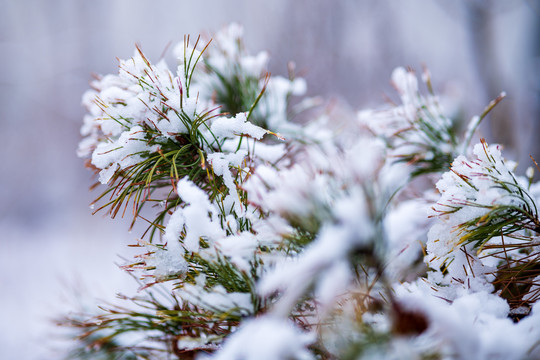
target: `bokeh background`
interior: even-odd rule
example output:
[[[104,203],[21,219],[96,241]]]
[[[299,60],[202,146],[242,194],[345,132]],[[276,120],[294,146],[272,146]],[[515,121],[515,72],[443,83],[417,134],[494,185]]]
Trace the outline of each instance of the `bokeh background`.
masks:
[[[79,103],[93,73],[104,74],[118,71],[116,57],[129,59],[137,42],[151,60],[158,60],[169,44],[179,42],[185,34],[211,34],[232,21],[244,25],[247,48],[254,52],[267,49],[271,56],[270,70],[274,74],[286,75],[288,61],[294,61],[298,72],[307,79],[310,94],[332,98],[352,111],[385,103],[385,95],[393,95],[389,80],[392,69],[398,66],[409,66],[420,71],[424,65],[431,69],[436,90],[446,94],[462,118],[467,119],[481,112],[486,104],[504,90],[508,96],[493,112],[490,120],[481,127],[482,135],[490,141],[504,144],[508,157],[519,160],[522,168],[530,165],[529,153],[540,160],[539,96],[540,92],[540,0],[259,0],[197,1],[171,0],[0,0],[0,228],[0,359],[61,359],[65,341],[51,320],[72,309],[77,302],[93,308],[96,299],[112,300],[117,291],[133,292],[137,286],[115,266],[120,254],[127,256],[126,246],[139,236],[138,232],[128,233],[126,221],[113,221],[101,215],[92,216],[88,205],[99,192],[90,193],[91,174],[75,155],[84,110]]]

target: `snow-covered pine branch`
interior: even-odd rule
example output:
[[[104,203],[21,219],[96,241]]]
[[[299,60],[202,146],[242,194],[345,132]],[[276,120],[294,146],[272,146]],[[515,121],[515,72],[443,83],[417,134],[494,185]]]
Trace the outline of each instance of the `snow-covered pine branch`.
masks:
[[[70,358],[279,360],[286,359],[523,359],[540,357],[540,256],[537,233],[540,226],[537,211],[540,187],[529,170],[526,178],[517,176],[509,161],[503,160],[499,146],[489,146],[483,141],[471,147],[479,123],[504,95],[471,120],[464,134],[458,134],[456,121],[446,114],[426,70],[422,78],[427,96],[412,71],[399,68],[391,75],[401,103],[380,109],[367,109],[352,117],[323,107],[310,113],[311,120],[301,125],[295,121],[290,96],[303,96],[307,88],[303,79],[267,75],[268,53],[249,54],[242,41],[243,28],[234,23],[208,40],[187,38],[173,49],[178,64],[172,71],[163,60],[154,65],[138,47],[131,59],[121,60],[118,74],[99,77],[82,99],[90,114],[85,116],[79,152],[106,188],[96,201],[98,211],[106,208],[113,217],[126,214],[149,222],[148,230],[137,243],[142,253],[122,266],[141,284],[138,294],[120,297],[118,304],[102,307],[102,313],[73,315],[62,322],[78,329],[78,342]],[[300,109],[315,103],[312,99],[300,98]]]

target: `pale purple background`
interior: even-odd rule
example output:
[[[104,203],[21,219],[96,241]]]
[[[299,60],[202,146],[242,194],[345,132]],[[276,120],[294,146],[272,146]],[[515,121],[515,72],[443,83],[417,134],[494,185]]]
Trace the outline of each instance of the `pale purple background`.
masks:
[[[0,149],[2,156],[0,174],[0,359],[58,359],[61,355],[49,351],[58,346],[56,332],[47,320],[73,304],[64,297],[73,286],[85,288],[83,299],[91,305],[94,297],[112,299],[116,291],[133,289],[132,281],[115,268],[116,254],[126,254],[125,245],[134,241],[138,233],[127,234],[127,223],[90,215],[89,203],[98,193],[89,193],[90,174],[75,154],[84,110],[79,104],[92,73],[108,73],[117,71],[116,57],[125,58],[132,56],[134,43],[140,43],[150,59],[157,60],[169,42],[180,41],[184,34],[212,33],[233,20],[244,25],[247,45],[253,52],[266,49],[271,53],[271,73],[285,74],[287,61],[295,60],[298,70],[307,78],[310,95],[335,96],[348,102],[352,110],[383,103],[385,94],[393,94],[388,79],[395,66],[411,66],[419,71],[424,63],[431,69],[436,89],[449,88],[462,95],[466,119],[481,112],[486,103],[504,89],[509,97],[493,114],[493,128],[483,127],[481,132],[490,140],[507,144],[508,153],[527,165],[529,152],[540,158],[538,115],[540,36],[540,2],[536,0],[385,0],[275,0],[271,1],[93,0],[0,0]]]

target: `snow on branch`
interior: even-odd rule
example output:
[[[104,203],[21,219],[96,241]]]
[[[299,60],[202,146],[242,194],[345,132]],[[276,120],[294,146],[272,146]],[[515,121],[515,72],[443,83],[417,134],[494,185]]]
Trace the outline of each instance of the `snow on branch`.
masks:
[[[318,102],[305,96],[306,82],[291,71],[287,78],[267,74],[268,52],[251,55],[242,41],[243,27],[234,23],[208,39],[186,37],[173,51],[177,61],[172,71],[164,60],[154,64],[138,46],[131,59],[121,60],[118,73],[98,77],[82,97],[86,110],[78,153],[96,173],[102,193],[95,202],[98,211],[107,211],[112,217],[130,215],[134,221],[144,221],[148,227],[134,246],[142,252],[121,266],[141,284],[139,292],[91,314],[75,314],[61,321],[77,330],[72,358],[175,359],[299,360],[428,358],[439,359],[520,359],[540,357],[540,263],[538,203],[540,184],[534,182],[532,169],[523,177],[516,175],[513,162],[503,159],[500,145],[488,146],[484,139],[472,147],[479,124],[504,96],[497,97],[460,135],[456,121],[445,115],[426,69],[420,82],[413,71],[398,67],[391,76],[400,101],[381,109],[365,109],[348,118],[345,111],[332,111],[332,106],[311,107]],[[300,123],[294,119],[299,110],[312,109]]]

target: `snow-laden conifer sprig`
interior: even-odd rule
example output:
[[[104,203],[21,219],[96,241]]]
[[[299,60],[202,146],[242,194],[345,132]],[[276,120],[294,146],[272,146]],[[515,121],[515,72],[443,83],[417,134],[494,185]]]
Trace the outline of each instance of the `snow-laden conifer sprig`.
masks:
[[[518,319],[528,314],[533,304],[537,302],[540,298],[540,245],[537,241],[533,243],[517,244],[508,244],[503,242],[498,245],[490,245],[486,246],[492,253],[489,255],[498,258],[500,263],[495,274],[493,285],[502,298],[506,299],[512,310],[512,314]],[[521,252],[520,257],[512,254],[517,252]]]
[[[390,151],[389,156],[397,162],[404,162],[411,165],[411,176],[414,177],[422,174],[443,172],[449,168],[451,163],[458,155],[467,153],[469,145],[480,123],[495,106],[505,97],[504,92],[489,104],[480,116],[473,117],[468,125],[467,131],[460,137],[456,132],[457,124],[451,119],[445,115],[440,105],[438,96],[434,93],[429,72],[426,68],[423,73],[422,79],[428,91],[425,96],[420,90],[417,77],[413,71],[402,68],[396,68],[392,75],[392,83],[400,96],[401,104],[393,106],[389,109],[381,111],[368,110],[359,112],[360,121],[368,126],[374,134],[385,140]]]
[[[299,327],[322,334],[332,331],[333,326],[340,326],[334,314],[342,311],[343,304],[347,302],[355,303],[360,310],[348,315],[358,318],[376,303],[391,313],[391,292],[385,270],[388,243],[382,225],[386,206],[394,190],[399,187],[387,171],[390,167],[384,165],[385,146],[378,139],[361,136],[362,131],[357,127],[355,141],[349,141],[347,132],[344,139],[336,138],[327,144],[305,146],[291,167],[258,166],[245,186],[252,201],[264,214],[282,240],[267,262],[267,272],[262,274],[257,291],[262,297],[271,299],[267,314],[281,318],[293,318]],[[343,353],[343,349],[330,346],[323,340],[313,345],[322,359],[330,359]]]
[[[173,187],[180,178],[187,177],[201,186],[208,186],[206,167],[206,152],[210,149],[219,148],[219,143],[209,135],[209,121],[218,114],[198,100],[196,94],[190,97],[191,77],[201,56],[193,49],[189,50],[189,37],[185,44],[187,53],[181,61],[178,76],[174,76],[163,61],[156,66],[152,65],[139,48],[132,59],[120,62],[119,76],[109,75],[92,84],[98,92],[85,93],[86,104],[93,116],[87,118],[83,134],[89,135],[82,143],[95,142],[89,147],[92,157],[91,164],[100,172],[100,181],[110,187],[96,200],[103,199],[107,202],[98,209],[108,208],[112,216],[125,212],[131,202],[134,219],[138,216],[145,202],[150,200],[167,202],[157,217],[158,223],[171,208],[178,205],[178,199],[169,196],[169,190],[153,198],[156,189]],[[93,106],[98,103],[98,110]]]
[[[229,155],[219,156],[225,143],[229,139],[244,135],[260,139],[267,131],[248,122],[246,114],[242,112],[231,118],[219,112],[219,106],[203,100],[198,88],[192,84],[200,73],[198,64],[209,44],[200,51],[189,47],[189,38],[185,39],[183,47],[186,52],[179,60],[180,64],[176,77],[170,72],[163,61],[156,66],[152,65],[139,48],[131,60],[121,61],[119,76],[108,75],[93,85],[99,92],[91,91],[85,95],[86,100],[94,95],[94,101],[85,101],[93,116],[87,117],[83,133],[88,135],[81,147],[92,154],[91,164],[100,173],[100,181],[110,187],[95,201],[106,201],[96,211],[107,208],[114,218],[120,212],[123,216],[131,203],[134,220],[140,215],[144,204],[149,201],[162,205],[155,219],[149,219],[152,239],[156,229],[162,228],[167,214],[182,203],[173,189],[180,178],[187,178],[215,198],[228,191],[232,197],[236,192],[236,187],[229,175]],[[253,99],[252,108],[260,99],[261,93]],[[237,159],[242,160],[243,156],[236,148]],[[240,170],[235,172],[237,177],[244,176]],[[222,209],[223,214],[231,209]],[[215,165],[207,166],[213,160]],[[242,162],[236,160],[236,167]]]
[[[414,73],[403,68],[396,68],[392,75],[392,83],[400,95],[401,103],[387,110],[381,111],[368,110],[359,113],[360,120],[368,125],[373,132],[384,139],[391,150],[390,156],[395,158],[397,162],[404,162],[413,165],[412,176],[443,171],[447,169],[453,158],[458,155],[456,151],[458,142],[455,134],[454,123],[442,113],[437,96],[434,95],[431,85],[431,80],[427,70],[423,75],[424,82],[427,86],[428,94],[424,95],[420,92],[417,78]]]
[[[461,220],[453,231],[453,235],[457,240],[455,246],[471,243],[479,250],[492,238],[502,236],[522,240],[529,240],[531,232],[538,232],[540,228],[540,221],[538,217],[538,210],[534,200],[527,190],[527,184],[519,181],[503,160],[498,146],[488,146],[484,139],[474,147],[473,152],[476,158],[470,161],[463,156],[459,156],[453,161],[451,170],[443,175],[441,180],[437,183],[437,187],[441,193],[441,198],[433,209],[440,216],[455,217]]]
[[[189,357],[193,358],[194,354],[201,352],[213,352],[222,341],[224,337],[237,327],[241,320],[241,316],[233,313],[216,313],[187,303],[172,292],[156,291],[152,288],[135,297],[117,296],[127,305],[123,306],[116,305],[102,306],[102,314],[90,318],[86,315],[72,315],[63,321],[63,325],[73,327],[82,330],[77,339],[88,346],[75,349],[71,355],[78,359],[94,359],[101,354],[108,358],[113,355],[115,359],[156,359],[167,358],[167,353],[172,353],[180,358]]]
[[[540,223],[536,201],[529,192],[530,180],[518,177],[502,158],[499,146],[489,146],[483,140],[473,148],[474,159],[469,159],[461,155],[455,159],[449,172],[445,173],[437,184],[441,197],[433,209],[439,221],[429,230],[426,259],[429,265],[443,272],[449,278],[469,288],[488,289],[492,284],[501,297],[505,298],[513,309],[531,305],[539,298],[538,289],[539,264],[540,254],[537,238]]]
[[[290,97],[294,95],[299,96],[304,95],[306,88],[305,80],[294,76],[293,66],[290,66],[289,79],[281,76],[268,76],[267,67],[269,56],[265,50],[253,56],[248,52],[243,41],[243,28],[239,24],[233,23],[215,35],[215,45],[209,48],[203,60],[204,70],[195,80],[201,88],[201,95],[205,100],[214,102],[221,107],[221,111],[234,115],[240,112],[250,112],[250,121],[259,126],[277,133],[289,133],[299,131],[299,127],[291,122],[291,116],[288,105]],[[264,95],[256,108],[252,107],[259,95],[264,91]]]
[[[262,81],[266,73],[266,67],[268,60],[268,54],[264,51],[252,57],[247,51],[243,42],[243,28],[238,24],[233,23],[216,35],[215,44],[208,52],[203,61],[207,70],[195,80],[207,90],[202,92],[206,96],[212,96],[215,102],[221,105],[222,111],[235,115],[240,112],[248,111],[261,91]]]
[[[228,80],[221,74],[213,74],[213,68],[208,65],[215,56],[209,54],[207,63],[203,64],[209,44],[199,51],[196,44],[191,48],[187,37],[183,44],[177,47],[179,66],[175,76],[162,61],[154,67],[138,47],[134,58],[121,62],[119,75],[108,75],[93,84],[96,89],[85,95],[85,102],[92,114],[86,118],[82,133],[87,136],[81,144],[79,155],[92,155],[92,165],[100,174],[100,181],[110,186],[100,198],[111,197],[100,209],[109,207],[113,217],[132,203],[134,216],[142,217],[141,210],[145,203],[155,202],[157,216],[150,219],[151,241],[140,240],[138,246],[147,250],[124,268],[143,280],[140,296],[131,300],[143,309],[110,308],[107,313],[89,321],[71,323],[79,328],[90,327],[93,334],[102,334],[107,341],[99,338],[93,342],[96,346],[109,341],[116,342],[123,333],[147,334],[146,338],[181,353],[204,349],[210,350],[220,344],[242,318],[263,312],[268,302],[256,292],[256,284],[262,272],[263,262],[261,255],[271,251],[273,244],[256,238],[251,223],[260,219],[249,203],[243,184],[258,163],[273,163],[284,155],[284,146],[279,144],[254,144],[270,132],[250,122],[258,108],[272,78],[268,75],[257,74],[257,91],[252,98],[241,93],[241,109],[232,116],[214,99],[215,91],[224,90],[237,94],[239,89],[223,86],[218,82],[209,87],[205,79],[212,77],[222,82]],[[152,290],[157,283],[163,283],[177,303],[172,307],[152,295]],[[247,71],[244,67],[251,60],[242,52],[234,57],[231,64],[238,63],[237,75]],[[225,47],[231,38],[218,34],[218,43]],[[179,330],[178,323],[196,331]],[[157,317],[165,326],[152,326]],[[271,117],[274,109],[268,108],[265,116]],[[118,332],[108,333],[107,328],[115,328]],[[136,350],[136,346],[127,345],[126,349]],[[275,110],[281,116],[281,106]],[[288,95],[281,94],[285,103]],[[154,236],[159,233],[161,242]],[[235,38],[234,44],[242,40]]]
[[[442,114],[427,74],[424,78],[429,94],[421,95],[415,75],[401,68],[392,75],[403,104],[384,112],[366,111],[361,115],[378,137],[370,136],[358,122],[330,121],[330,111],[303,129],[289,122],[288,96],[302,93],[304,84],[301,79],[273,77],[266,74],[267,53],[251,56],[243,46],[240,26],[231,24],[206,47],[186,41],[174,49],[180,66],[175,73],[162,61],[154,65],[138,49],[132,59],[121,62],[119,74],[102,77],[84,97],[90,113],[85,120],[80,155],[92,156],[91,164],[110,188],[103,197],[113,216],[133,206],[135,216],[148,218],[155,236],[137,241],[142,253],[123,267],[141,283],[137,297],[121,297],[125,304],[102,307],[105,312],[93,317],[74,316],[65,322],[81,330],[81,347],[105,351],[115,358],[305,360],[396,358],[463,358],[473,349],[475,358],[508,358],[505,344],[535,343],[540,337],[535,313],[515,325],[507,318],[510,308],[529,307],[540,297],[539,250],[534,233],[539,229],[531,177],[522,181],[502,159],[498,150],[481,142],[470,155],[468,146],[481,119],[499,100],[492,103],[480,117],[474,118],[461,142],[453,133],[453,123]],[[441,195],[425,249],[430,268],[427,274],[417,268],[422,243],[429,224],[423,201],[435,202],[427,190],[412,201],[405,191],[395,195],[416,175],[446,171],[455,157],[452,168],[438,184]],[[262,137],[277,132],[292,136],[282,143]],[[521,339],[508,338],[502,329],[515,329]],[[143,204],[156,204],[155,209],[140,213]],[[525,354],[530,348],[527,344],[514,354]]]

